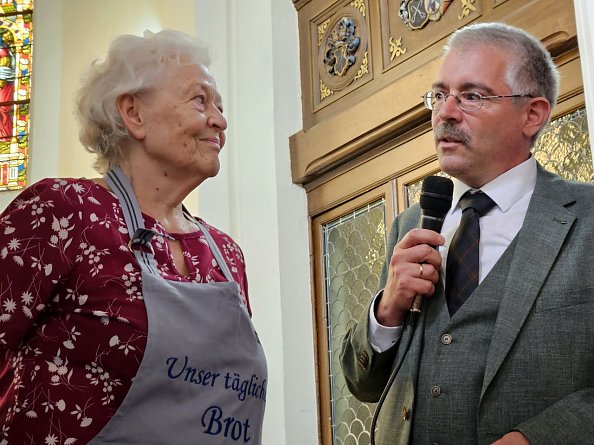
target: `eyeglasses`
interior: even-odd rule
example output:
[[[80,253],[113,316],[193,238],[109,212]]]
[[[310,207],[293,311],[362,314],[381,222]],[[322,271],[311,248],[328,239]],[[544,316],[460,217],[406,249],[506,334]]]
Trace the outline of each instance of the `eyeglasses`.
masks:
[[[446,93],[439,91],[429,91],[422,96],[426,108],[433,111],[438,111],[450,95],[455,98],[460,108],[465,111],[470,112],[478,111],[483,105],[483,101],[502,98],[534,97],[533,95],[527,94],[501,95],[495,95],[485,96],[477,92],[462,92],[457,95],[450,93]]]

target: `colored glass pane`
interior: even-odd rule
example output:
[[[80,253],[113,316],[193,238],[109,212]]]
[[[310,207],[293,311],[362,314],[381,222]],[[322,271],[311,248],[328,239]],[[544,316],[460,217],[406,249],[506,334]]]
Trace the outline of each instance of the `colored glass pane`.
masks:
[[[25,188],[29,141],[30,115],[30,96],[31,76],[33,0],[0,0],[0,191]]]
[[[370,430],[375,404],[360,402],[349,392],[339,360],[341,345],[346,332],[367,309],[379,285],[381,271],[386,253],[386,230],[385,226],[386,210],[385,198],[343,215],[323,226],[324,255],[328,340],[329,376],[331,396],[333,445],[370,445]]]

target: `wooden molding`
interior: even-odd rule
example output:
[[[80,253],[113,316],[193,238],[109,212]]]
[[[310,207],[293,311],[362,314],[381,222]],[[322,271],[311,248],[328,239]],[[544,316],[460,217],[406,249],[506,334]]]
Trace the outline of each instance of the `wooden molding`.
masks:
[[[293,0],[294,6],[298,11],[304,6],[312,0]]]

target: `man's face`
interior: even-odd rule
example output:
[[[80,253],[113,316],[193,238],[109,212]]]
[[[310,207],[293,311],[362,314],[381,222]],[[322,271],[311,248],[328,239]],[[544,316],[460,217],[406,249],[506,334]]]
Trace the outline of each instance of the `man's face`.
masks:
[[[521,99],[516,105],[511,98],[483,100],[481,109],[472,112],[462,111],[455,98],[450,96],[445,101],[439,110],[432,112],[432,124],[435,134],[437,155],[442,170],[472,187],[478,188],[527,159],[530,155],[530,138],[524,134],[524,124],[528,110],[528,99]],[[503,50],[490,46],[476,46],[469,49],[452,49],[444,58],[432,90],[457,95],[462,92],[476,92],[484,96],[515,94],[505,82],[505,76],[509,63],[509,57]]]

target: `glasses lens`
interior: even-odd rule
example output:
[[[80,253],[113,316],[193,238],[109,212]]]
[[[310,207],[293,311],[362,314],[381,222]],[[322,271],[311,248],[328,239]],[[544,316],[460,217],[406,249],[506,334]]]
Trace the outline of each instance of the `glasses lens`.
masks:
[[[432,91],[428,91],[423,97],[424,101],[424,105],[427,109],[431,110],[435,110],[435,102],[436,104],[435,93]]]
[[[462,92],[459,96],[459,104],[460,108],[466,111],[476,111],[480,109],[482,105],[482,97],[479,93],[473,92]]]

